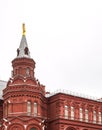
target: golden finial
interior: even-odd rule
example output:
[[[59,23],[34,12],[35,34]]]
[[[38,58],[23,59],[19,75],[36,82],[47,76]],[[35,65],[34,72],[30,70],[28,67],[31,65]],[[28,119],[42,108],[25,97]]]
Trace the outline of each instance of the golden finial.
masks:
[[[22,25],[22,34],[25,35],[26,31],[24,22]]]

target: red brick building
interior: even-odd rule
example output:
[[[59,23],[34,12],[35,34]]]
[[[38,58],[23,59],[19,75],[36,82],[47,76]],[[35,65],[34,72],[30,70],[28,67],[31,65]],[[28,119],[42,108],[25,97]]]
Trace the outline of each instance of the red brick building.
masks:
[[[3,99],[0,100],[0,130],[102,130],[102,100],[91,99],[79,96],[65,92],[60,91],[54,94],[47,93],[45,90],[45,86],[42,85],[35,77],[35,62],[30,56],[30,52],[27,43],[25,33],[25,28],[23,24],[23,33],[20,45],[18,49],[17,50],[17,56],[12,62],[13,71],[12,72],[12,76],[7,83],[6,87],[3,91]]]

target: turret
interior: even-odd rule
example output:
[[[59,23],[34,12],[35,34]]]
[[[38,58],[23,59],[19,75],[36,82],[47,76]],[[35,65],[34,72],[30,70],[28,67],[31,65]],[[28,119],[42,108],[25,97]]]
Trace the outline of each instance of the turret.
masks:
[[[35,64],[34,60],[30,57],[30,53],[27,42],[25,32],[26,34],[25,25],[24,23],[22,26],[23,29],[22,36],[19,48],[17,50],[17,56],[12,62],[13,69],[12,74],[12,78],[14,78],[18,76],[20,76],[24,78],[25,77],[29,77],[34,78],[34,74]]]
[[[41,85],[39,81],[35,78],[34,72],[35,66],[35,61],[31,58],[30,53],[27,42],[25,32],[26,34],[25,25],[24,23],[23,25],[23,31],[21,40],[19,48],[17,50],[17,54],[16,58],[12,61],[12,66],[13,68],[12,75],[7,84],[7,87],[3,90],[4,108],[4,112],[3,116],[6,118],[11,118],[17,116],[29,116],[29,117],[35,114],[34,111],[34,102],[35,104],[39,104],[41,103],[41,99],[45,98],[45,86]],[[37,109],[36,107],[36,115],[41,115],[41,110],[40,105]],[[31,106],[30,107],[32,108],[29,108],[29,102]]]

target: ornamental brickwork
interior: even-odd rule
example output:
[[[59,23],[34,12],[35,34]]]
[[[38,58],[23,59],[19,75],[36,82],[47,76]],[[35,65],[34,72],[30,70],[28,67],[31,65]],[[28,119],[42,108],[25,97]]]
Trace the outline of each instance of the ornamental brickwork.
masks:
[[[62,92],[59,92],[52,95],[45,90],[45,86],[40,83],[38,79],[36,79],[35,74],[35,61],[30,57],[30,53],[26,39],[25,34],[25,26],[23,23],[23,33],[20,45],[18,49],[17,50],[17,57],[12,61],[12,65],[13,69],[11,78],[9,79],[5,88],[3,91],[3,99],[0,100],[0,130],[102,130],[102,100],[95,100],[82,97]]]

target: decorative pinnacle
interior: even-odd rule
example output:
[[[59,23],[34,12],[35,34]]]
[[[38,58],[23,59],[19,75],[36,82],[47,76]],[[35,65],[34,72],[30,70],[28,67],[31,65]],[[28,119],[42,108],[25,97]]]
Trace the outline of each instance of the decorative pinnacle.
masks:
[[[22,35],[25,35],[26,31],[24,22],[22,25]]]

